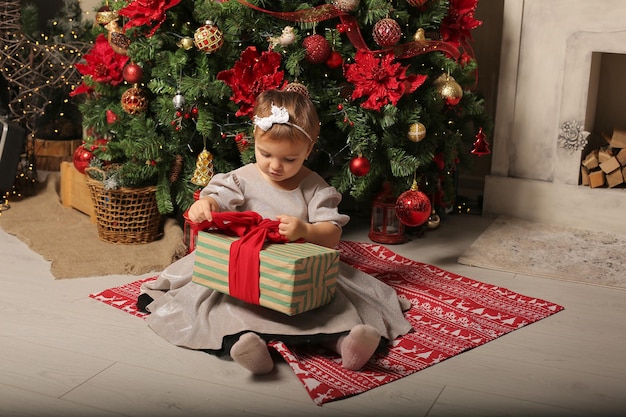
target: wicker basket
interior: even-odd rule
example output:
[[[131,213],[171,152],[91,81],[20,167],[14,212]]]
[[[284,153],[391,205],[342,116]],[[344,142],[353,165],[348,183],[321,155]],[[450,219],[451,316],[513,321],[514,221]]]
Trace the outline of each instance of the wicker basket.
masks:
[[[89,188],[94,207],[98,233],[100,239],[107,242],[123,244],[140,244],[152,242],[159,236],[161,218],[156,201],[156,187],[105,189],[102,182],[86,176],[87,184]]]

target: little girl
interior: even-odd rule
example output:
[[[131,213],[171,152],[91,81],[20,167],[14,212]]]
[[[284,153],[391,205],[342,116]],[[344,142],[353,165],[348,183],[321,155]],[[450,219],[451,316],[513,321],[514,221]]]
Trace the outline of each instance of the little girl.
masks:
[[[279,339],[288,345],[316,343],[327,347],[340,354],[343,368],[359,371],[381,345],[412,329],[402,312],[403,306],[393,289],[375,278],[341,262],[335,296],[329,304],[310,311],[291,316],[256,305],[247,303],[197,284],[191,281],[194,258],[194,252],[166,268],[155,281],[146,284],[143,290],[155,298],[145,309],[151,313],[147,320],[152,329],[171,343],[188,348],[204,350],[217,355],[230,355],[234,361],[255,374],[267,374],[275,367],[266,342]],[[320,131],[320,124],[316,110],[309,99],[297,92],[270,90],[259,94],[254,111],[254,130],[255,162],[228,173],[215,175],[188,211],[189,219],[196,222],[212,219],[212,212],[235,211],[255,211],[263,217],[279,220],[279,233],[292,242],[299,239],[332,248],[339,244],[342,228],[350,218],[337,212],[342,196],[318,175],[303,165],[313,148]]]

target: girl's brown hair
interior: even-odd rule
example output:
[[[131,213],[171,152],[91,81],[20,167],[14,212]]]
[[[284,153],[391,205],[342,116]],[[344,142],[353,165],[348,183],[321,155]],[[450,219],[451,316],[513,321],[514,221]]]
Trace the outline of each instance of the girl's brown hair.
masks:
[[[279,90],[266,90],[257,97],[254,109],[254,116],[262,118],[270,115],[272,105],[285,108],[289,115],[289,123],[297,126],[304,130],[310,136],[308,137],[297,128],[288,124],[274,124],[269,130],[264,131],[257,126],[254,131],[255,138],[260,138],[266,135],[273,140],[293,140],[297,138],[308,141],[316,142],[320,132],[320,121],[316,110],[311,100],[298,92]]]

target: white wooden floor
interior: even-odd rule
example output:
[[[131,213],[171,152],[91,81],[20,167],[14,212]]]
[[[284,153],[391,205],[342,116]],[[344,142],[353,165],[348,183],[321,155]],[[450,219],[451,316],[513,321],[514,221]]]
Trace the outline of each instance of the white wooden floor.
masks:
[[[626,411],[626,291],[485,270],[458,265],[456,259],[490,222],[490,218],[473,215],[449,215],[440,228],[413,242],[389,247],[402,255],[476,279],[559,303],[567,309],[551,317],[393,383],[347,399],[319,406],[313,404],[299,381],[284,362],[279,364],[275,373],[256,379],[232,362],[169,345],[150,330],[142,320],[88,298],[88,294],[138,279],[134,276],[112,276],[56,281],[49,272],[49,264],[14,237],[0,231],[0,416],[168,416],[394,416],[622,416]],[[367,226],[347,228],[344,239],[367,241]]]

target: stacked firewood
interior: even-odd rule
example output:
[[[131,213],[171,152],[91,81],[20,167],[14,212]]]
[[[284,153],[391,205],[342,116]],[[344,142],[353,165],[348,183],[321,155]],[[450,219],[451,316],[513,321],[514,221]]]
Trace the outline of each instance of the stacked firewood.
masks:
[[[584,158],[581,165],[581,184],[593,188],[604,187],[613,188],[621,185],[625,183],[626,173],[626,130],[614,129],[612,136],[603,135],[607,145],[589,152]]]

